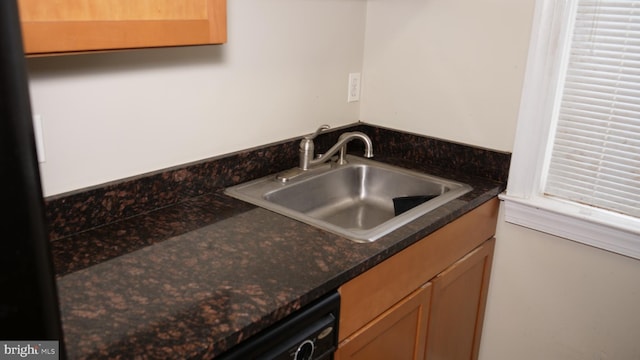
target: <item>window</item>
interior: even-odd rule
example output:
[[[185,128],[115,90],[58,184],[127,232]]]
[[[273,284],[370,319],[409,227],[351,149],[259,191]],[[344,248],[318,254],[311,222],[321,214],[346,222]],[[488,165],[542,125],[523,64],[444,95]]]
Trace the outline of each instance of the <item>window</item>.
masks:
[[[640,2],[636,0],[538,0],[536,10],[508,187],[505,196],[505,220],[511,222],[640,259]]]

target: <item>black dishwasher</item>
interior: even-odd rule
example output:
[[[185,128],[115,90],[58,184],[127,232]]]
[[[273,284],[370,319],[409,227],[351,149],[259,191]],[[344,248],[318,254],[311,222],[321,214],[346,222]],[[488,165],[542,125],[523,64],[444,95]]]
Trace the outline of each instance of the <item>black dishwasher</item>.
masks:
[[[340,294],[336,291],[318,300],[284,319],[276,324],[253,336],[226,352],[215,358],[225,360],[237,359],[242,360],[253,359],[276,360],[325,360],[332,359],[338,343],[338,328],[340,300]]]

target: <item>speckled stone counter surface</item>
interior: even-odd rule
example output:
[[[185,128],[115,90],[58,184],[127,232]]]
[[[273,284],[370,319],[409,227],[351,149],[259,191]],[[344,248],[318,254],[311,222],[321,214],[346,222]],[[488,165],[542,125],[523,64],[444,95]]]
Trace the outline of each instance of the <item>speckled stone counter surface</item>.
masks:
[[[505,188],[510,155],[358,123],[323,135],[316,140],[316,149],[320,152],[332,144],[341,132],[359,130],[372,137],[376,160],[425,171],[432,174],[468,183],[474,190],[372,243],[357,243],[230,197],[222,193],[225,187],[292,167],[297,164],[298,138],[270,145],[47,199],[47,210],[66,347],[69,358],[134,358],[163,359],[212,358],[332,290],[366,270],[497,195]],[[352,152],[357,155],[358,147],[354,141]]]

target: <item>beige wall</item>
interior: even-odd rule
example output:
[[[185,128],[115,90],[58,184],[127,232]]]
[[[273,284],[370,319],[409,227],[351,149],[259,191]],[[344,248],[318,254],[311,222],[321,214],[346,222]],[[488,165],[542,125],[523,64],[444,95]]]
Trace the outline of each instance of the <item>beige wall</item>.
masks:
[[[533,0],[484,0],[480,1],[458,0],[369,0],[368,5],[363,80],[363,99],[360,116],[364,121],[437,137],[499,150],[512,151],[513,137],[524,72],[533,8]]]
[[[480,356],[480,360],[635,360],[640,358],[640,312],[637,308],[640,303],[640,261],[507,223],[500,217],[490,290]]]
[[[348,72],[361,72],[364,38],[366,0],[228,0],[228,43],[221,46],[158,49],[34,59],[28,61],[33,112],[43,117],[46,162],[41,165],[44,192],[46,196],[64,192],[309,133],[325,122],[333,126],[356,122],[359,118],[359,103],[346,103]]]
[[[512,150],[534,0],[231,0],[229,5],[229,43],[223,46],[150,50],[29,60],[34,113],[43,115],[47,162],[41,165],[45,194],[50,195],[304,134],[323,122],[338,126],[358,120],[499,150]],[[640,359],[640,311],[640,262],[509,224],[500,219],[494,266],[480,360]],[[362,70],[363,78],[362,102],[346,104],[347,73]]]

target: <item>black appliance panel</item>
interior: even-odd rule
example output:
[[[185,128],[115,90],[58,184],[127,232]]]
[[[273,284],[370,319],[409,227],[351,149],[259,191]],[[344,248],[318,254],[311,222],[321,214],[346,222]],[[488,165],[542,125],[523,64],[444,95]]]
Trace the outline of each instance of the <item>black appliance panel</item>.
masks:
[[[333,354],[337,348],[338,340],[338,329],[340,298],[339,293],[336,291],[311,304],[250,338],[216,358],[223,360],[240,360],[253,359],[276,360],[324,360],[333,359]]]

